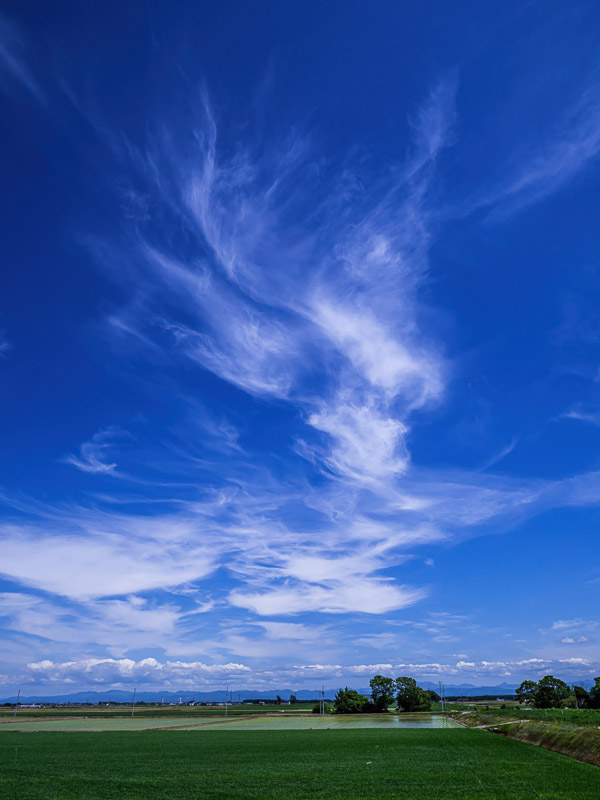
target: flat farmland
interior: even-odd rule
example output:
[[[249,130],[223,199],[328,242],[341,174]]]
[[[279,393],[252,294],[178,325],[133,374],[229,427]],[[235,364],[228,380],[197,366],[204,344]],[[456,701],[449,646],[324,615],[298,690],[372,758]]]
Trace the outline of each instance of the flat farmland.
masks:
[[[52,708],[48,706],[37,708],[19,708],[16,716],[17,720],[23,717],[29,718],[60,717],[70,718],[77,717],[125,717],[131,715],[131,705],[109,707],[101,706],[77,706]],[[135,705],[135,717],[177,716],[190,717],[203,717],[226,716],[225,706],[195,706]],[[227,716],[266,714],[302,714],[311,713],[314,704],[298,704],[292,705],[280,705],[238,704],[228,705]],[[0,721],[15,719],[14,709],[5,708],[0,710]]]
[[[0,721],[0,736],[9,731],[34,732],[90,732],[139,731],[155,729],[164,729],[210,725],[218,722],[228,726],[227,718],[202,716],[188,717],[181,716],[177,717],[100,717],[96,716],[84,717],[79,716],[72,718],[59,718],[23,719],[15,721]],[[230,717],[231,722],[236,722],[236,717]]]
[[[268,731],[159,731],[86,734],[5,732],[0,737],[0,796],[17,800],[103,800],[118,798],[170,800],[249,798],[388,798],[456,800],[465,798],[595,800],[600,796],[600,770],[545,750],[477,730],[427,729]]]
[[[256,716],[246,715],[223,717],[196,716],[192,717],[175,716],[113,717],[109,718],[96,716],[67,718],[13,719],[0,721],[0,736],[9,731],[32,732],[94,732],[184,729],[195,730],[275,730],[280,731],[318,729],[391,728],[459,728],[459,724],[453,720],[439,715],[424,714],[324,715],[293,715],[261,714]]]

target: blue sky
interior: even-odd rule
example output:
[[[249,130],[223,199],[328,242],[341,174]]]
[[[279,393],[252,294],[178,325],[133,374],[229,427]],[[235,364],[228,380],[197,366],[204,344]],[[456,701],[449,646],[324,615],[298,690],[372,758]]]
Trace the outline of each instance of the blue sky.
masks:
[[[569,680],[599,675],[600,330],[597,198],[600,185],[600,11],[595,3],[315,2],[252,3],[64,2],[7,2],[0,23],[3,282],[0,309],[1,452],[0,681],[4,693],[114,687],[176,688],[362,686],[374,672],[459,683],[517,682],[551,672]]]

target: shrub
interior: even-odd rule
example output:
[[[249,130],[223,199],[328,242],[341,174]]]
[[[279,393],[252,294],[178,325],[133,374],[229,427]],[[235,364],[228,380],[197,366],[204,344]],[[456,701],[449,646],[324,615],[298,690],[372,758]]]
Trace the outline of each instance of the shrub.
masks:
[[[370,704],[366,697],[347,687],[344,689],[340,689],[336,694],[334,702],[334,712],[338,714],[350,714],[363,713],[370,708]]]

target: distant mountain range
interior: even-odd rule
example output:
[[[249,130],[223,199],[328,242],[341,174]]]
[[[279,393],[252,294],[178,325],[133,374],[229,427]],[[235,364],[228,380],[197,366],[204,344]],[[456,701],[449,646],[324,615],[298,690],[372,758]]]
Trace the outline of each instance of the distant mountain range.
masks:
[[[71,703],[75,704],[88,702],[96,704],[100,702],[131,702],[134,688],[130,691],[116,690],[80,692],[69,694],[20,696],[19,703]],[[136,702],[188,702],[194,700],[198,702],[224,702],[226,694],[224,690],[208,692],[204,691],[147,692],[141,691],[136,693]],[[320,689],[294,691],[287,689],[274,689],[270,691],[258,691],[239,689],[229,693],[229,697],[235,702],[246,699],[275,699],[278,694],[283,700],[289,700],[291,694],[295,694],[299,702],[318,698]],[[445,685],[446,696],[456,696],[473,697],[487,695],[505,695],[514,693],[518,684],[502,683],[494,686],[478,686],[471,684]],[[421,682],[420,687],[439,691],[439,684],[432,682]],[[594,683],[588,679],[582,679],[571,682],[588,688]],[[16,702],[17,695],[0,699],[0,702]],[[326,697],[333,698],[336,688],[325,689]],[[371,690],[367,687],[357,690],[366,696]]]
[[[131,691],[116,690],[80,692],[68,694],[20,696],[20,703],[50,702],[61,703],[69,702],[74,704],[89,702],[94,703],[114,701],[121,702],[132,701],[133,687]],[[202,691],[136,692],[136,702],[188,702],[194,700],[200,702],[224,702],[226,694],[224,690],[210,692]],[[294,691],[287,689],[274,689],[270,691],[241,690],[235,690],[229,695],[234,701],[248,699],[275,699],[278,694],[283,700],[289,700],[291,694],[295,694],[299,701],[315,699],[319,696],[319,689]],[[515,691],[517,685],[504,683],[496,686],[475,686],[471,684],[445,685],[446,695],[462,694],[467,695],[509,694]],[[422,682],[421,687],[438,691],[438,684],[431,682]],[[3,698],[0,702],[16,702],[17,696]],[[326,696],[333,697],[336,689],[326,689]],[[371,690],[367,687],[358,690],[364,694],[369,694]]]
[[[128,702],[132,701],[133,687],[130,691],[116,690],[80,692],[70,694],[21,696],[19,703],[52,702],[62,703],[69,702],[75,704],[89,702],[94,703],[114,701],[121,702]],[[136,702],[150,702],[163,703],[196,701],[203,702],[224,702],[226,698],[226,692],[222,690],[209,692],[203,691],[185,691],[146,692],[142,691],[136,691]],[[295,694],[299,701],[318,698],[320,690],[299,690],[295,692],[288,689],[275,689],[271,691],[261,692],[240,689],[229,692],[229,698],[233,698],[234,702],[247,699],[275,699],[278,694],[283,700],[289,700],[291,694]],[[4,699],[0,702],[16,702],[16,695]]]

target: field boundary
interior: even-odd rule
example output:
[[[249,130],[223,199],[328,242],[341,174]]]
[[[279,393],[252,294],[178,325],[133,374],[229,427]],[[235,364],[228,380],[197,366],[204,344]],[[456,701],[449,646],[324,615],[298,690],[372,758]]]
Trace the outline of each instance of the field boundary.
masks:
[[[594,728],[574,727],[518,721],[503,723],[502,726],[486,727],[490,732],[504,737],[552,751],[573,759],[600,768],[600,731]]]

